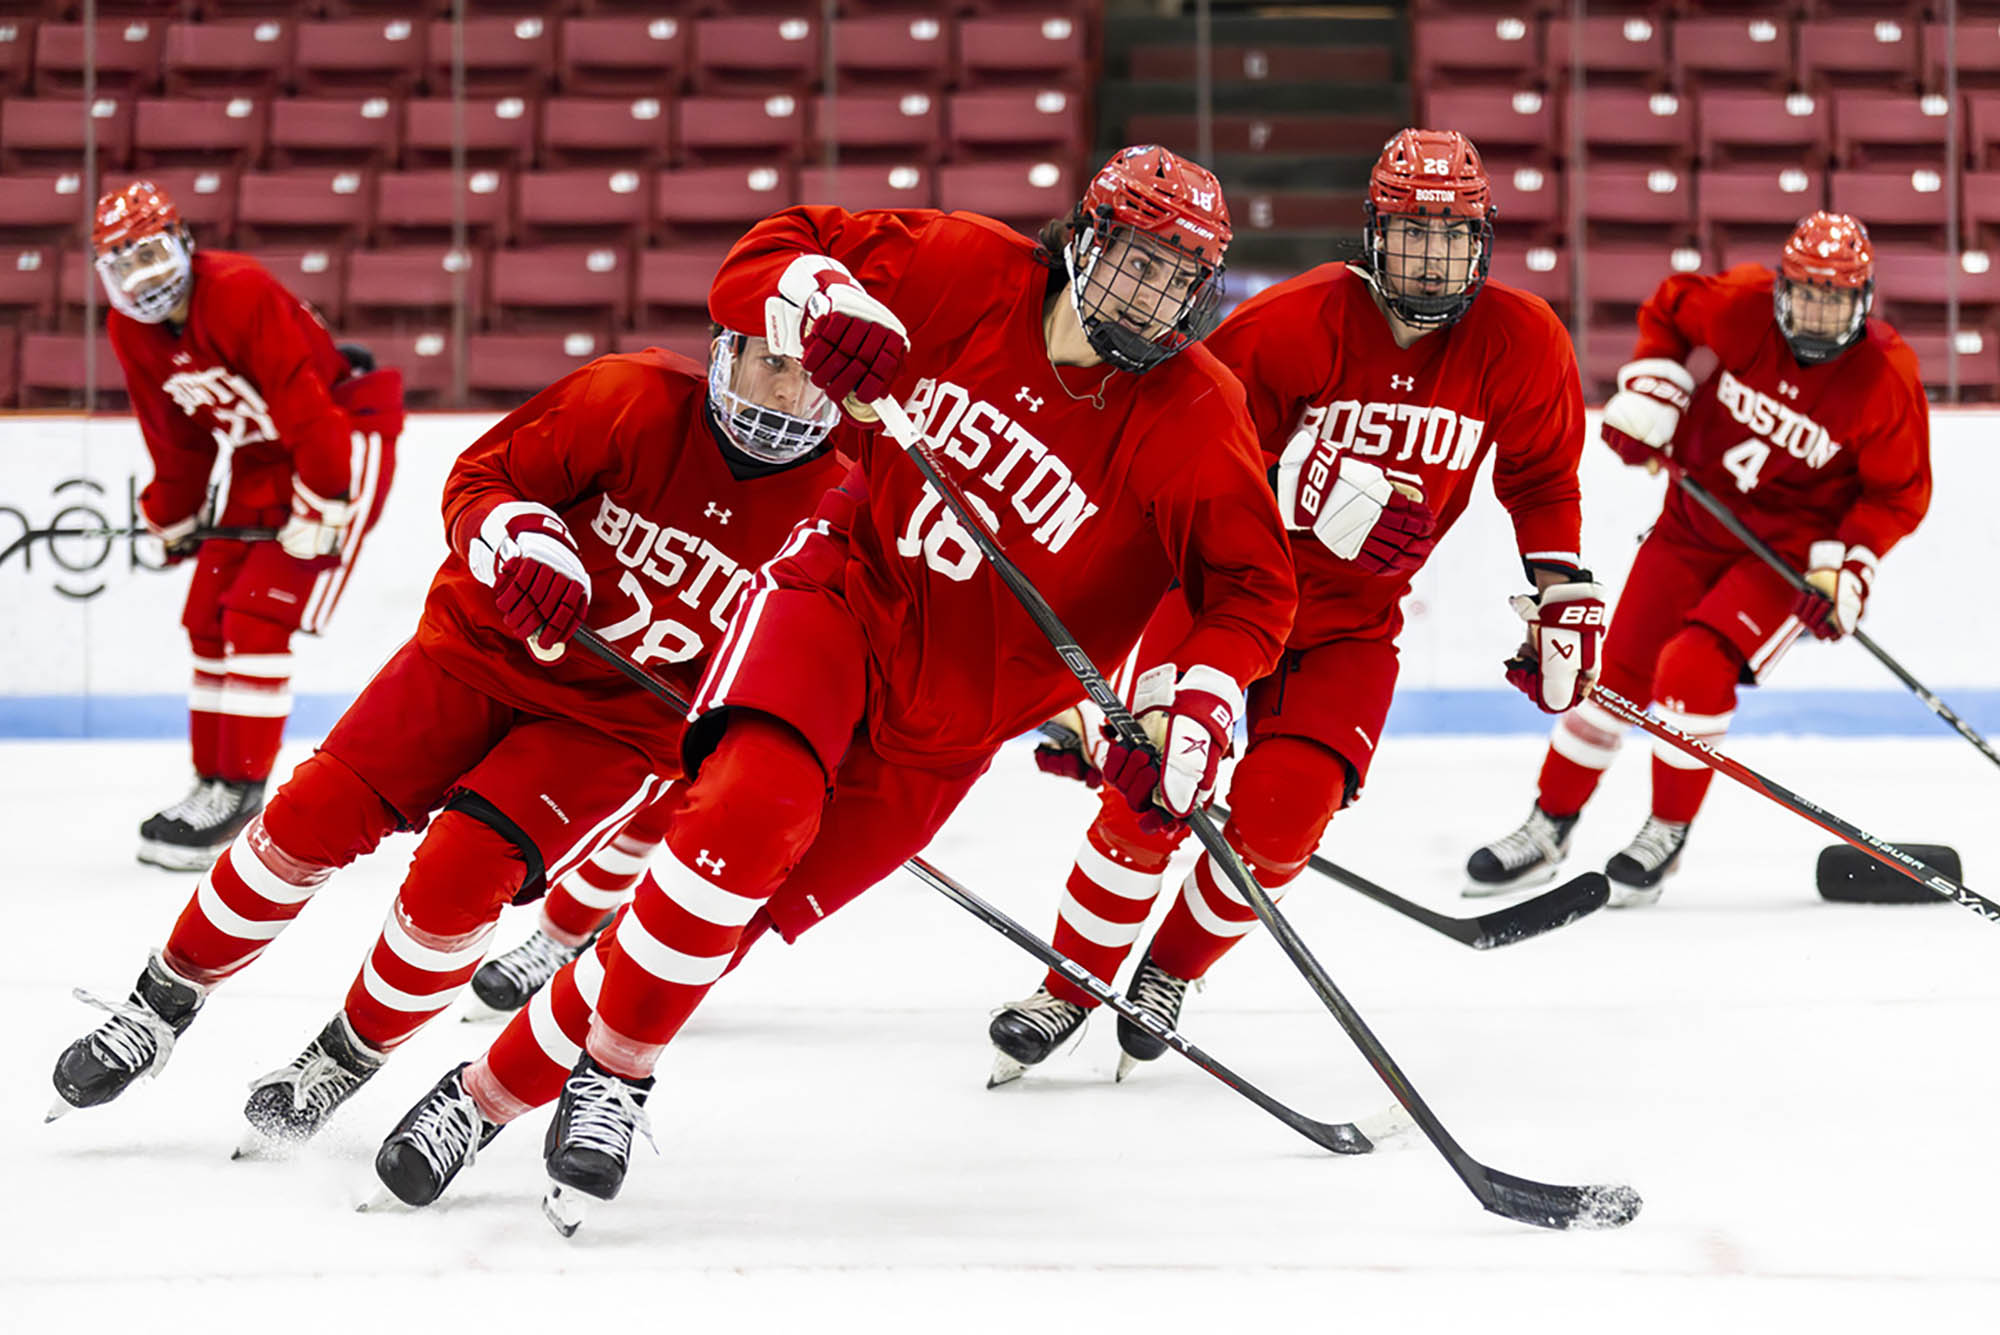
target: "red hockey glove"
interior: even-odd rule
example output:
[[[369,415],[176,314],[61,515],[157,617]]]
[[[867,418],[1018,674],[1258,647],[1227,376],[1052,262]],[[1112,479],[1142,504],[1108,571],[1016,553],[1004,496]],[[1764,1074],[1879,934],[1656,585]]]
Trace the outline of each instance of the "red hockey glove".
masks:
[[[1288,441],[1272,478],[1283,522],[1290,531],[1309,531],[1333,553],[1368,574],[1400,574],[1420,567],[1435,545],[1436,518],[1412,486],[1390,480],[1377,464],[1339,453],[1337,443],[1320,439],[1313,430],[1300,430]]]
[[[1112,739],[1103,764],[1104,779],[1118,790],[1135,812],[1150,813],[1158,808],[1174,820],[1184,820],[1212,795],[1221,761],[1231,748],[1234,726],[1242,707],[1243,691],[1230,676],[1208,665],[1195,665],[1174,680],[1174,664],[1161,664],[1142,675],[1135,696],[1135,713],[1158,749],[1137,749]],[[1138,700],[1156,700],[1167,695],[1171,703],[1148,703],[1141,713]]]
[[[1545,713],[1563,713],[1582,701],[1595,679],[1599,660],[1599,645],[1607,620],[1602,587],[1586,579],[1548,587],[1537,596],[1516,595],[1509,602],[1528,624],[1528,638],[1516,655],[1506,663],[1506,681],[1526,694]]]
[[[339,554],[353,511],[352,503],[345,499],[320,497],[296,475],[292,484],[291,514],[287,521],[277,532],[276,539],[282,549],[296,559],[314,568],[329,568],[339,563]]]
[[[1815,592],[1799,592],[1792,610],[1810,632],[1821,639],[1836,640],[1854,631],[1862,615],[1871,589],[1877,559],[1872,551],[1859,546],[1848,548],[1832,540],[1812,543],[1805,577]]]
[[[591,595],[590,581],[580,553],[564,524],[554,512],[536,503],[519,502],[494,507],[468,546],[468,564],[477,578],[493,587],[496,607],[507,629],[547,657],[574,634],[587,613]]]
[[[1618,373],[1618,391],[1607,401],[1602,420],[1602,438],[1624,463],[1657,471],[1663,455],[1668,454],[1681,417],[1691,403],[1695,383],[1684,366],[1667,358],[1645,358],[1626,364]]]
[[[193,536],[199,525],[199,516],[192,516],[167,524],[159,523],[142,511],[142,518],[149,533],[161,543],[164,555],[164,563],[170,567],[198,554],[201,543]]]
[[[766,300],[766,339],[773,353],[800,358],[812,383],[844,407],[849,396],[865,404],[885,394],[900,372],[908,349],[907,331],[894,313],[866,292],[842,264],[824,255],[807,255],[795,260],[781,277],[777,294]]]
[[[1084,783],[1090,789],[1097,789],[1104,782],[1101,767],[1092,753],[1101,758],[1105,744],[1087,727],[1081,709],[1071,708],[1042,726],[1043,739],[1035,750],[1035,763],[1042,772]]]

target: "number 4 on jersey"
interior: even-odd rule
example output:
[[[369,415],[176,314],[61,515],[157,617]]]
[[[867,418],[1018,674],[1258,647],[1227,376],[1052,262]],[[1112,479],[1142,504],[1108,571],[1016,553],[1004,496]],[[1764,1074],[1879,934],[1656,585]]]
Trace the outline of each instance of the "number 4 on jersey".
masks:
[[[1760,472],[1771,452],[1770,446],[1764,441],[1753,437],[1733,446],[1721,456],[1722,464],[1735,479],[1740,492],[1748,493],[1757,487]]]

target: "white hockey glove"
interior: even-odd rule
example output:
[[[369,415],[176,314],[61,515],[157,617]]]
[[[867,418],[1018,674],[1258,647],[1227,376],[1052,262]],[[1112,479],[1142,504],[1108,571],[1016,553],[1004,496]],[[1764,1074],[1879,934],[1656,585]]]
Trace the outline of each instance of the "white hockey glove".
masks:
[[[1528,625],[1528,638],[1512,660],[1506,662],[1506,681],[1523,691],[1545,713],[1563,713],[1580,703],[1596,679],[1599,659],[1599,644],[1607,624],[1604,590],[1594,582],[1584,580],[1550,586],[1537,595],[1515,595],[1509,602]]]
[[[844,265],[825,255],[804,255],[793,261],[780,278],[777,293],[765,300],[766,342],[774,354],[800,358],[812,383],[843,407],[850,398],[864,405],[884,395],[899,374],[908,349],[908,332],[895,314],[865,291]]]
[[[173,565],[198,553],[200,544],[193,536],[199,526],[199,515],[193,516],[166,524],[160,524],[141,512],[148,532],[162,544],[166,564]]]
[[[1667,358],[1647,358],[1628,363],[1617,374],[1618,391],[1607,401],[1602,420],[1602,438],[1628,466],[1646,466],[1650,472],[1658,472],[1662,455],[1668,452],[1682,416],[1691,403],[1695,386],[1690,373],[1679,363]]]
[[[1809,551],[1806,579],[1815,592],[1801,592],[1795,601],[1794,613],[1817,638],[1831,640],[1840,638],[1855,631],[1872,588],[1877,558],[1871,550],[1860,546],[1846,547],[1836,539],[1814,542]]]
[[[1418,568],[1435,545],[1435,518],[1414,487],[1391,480],[1378,465],[1339,453],[1338,443],[1320,439],[1310,428],[1295,432],[1281,455],[1273,481],[1283,523],[1292,531],[1309,531],[1335,555],[1372,574],[1400,573]]]
[[[320,497],[298,477],[293,476],[291,514],[275,538],[283,550],[296,559],[311,564],[330,566],[338,563],[338,554],[353,514],[353,504],[345,499]]]
[[[1145,813],[1157,807],[1174,819],[1184,819],[1212,796],[1222,759],[1230,752],[1236,719],[1243,709],[1243,689],[1225,673],[1208,665],[1194,665],[1176,679],[1174,664],[1161,664],[1141,675],[1135,691],[1134,710],[1154,749],[1140,751],[1114,739],[1108,746],[1102,768],[1105,780],[1120,792],[1134,811]]]

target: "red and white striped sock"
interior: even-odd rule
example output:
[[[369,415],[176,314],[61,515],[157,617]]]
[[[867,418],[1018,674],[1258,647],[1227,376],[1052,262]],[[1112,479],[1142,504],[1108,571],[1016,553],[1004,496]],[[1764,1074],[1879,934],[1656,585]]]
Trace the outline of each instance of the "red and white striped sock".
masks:
[[[227,671],[222,641],[196,643],[194,650],[193,669],[189,694],[190,736],[193,764],[197,774],[205,778],[219,776],[222,772],[221,749],[221,710],[222,693]]]
[[[395,1049],[455,1000],[484,957],[487,941],[499,917],[497,910],[473,927],[446,935],[426,930],[414,921],[400,894],[375,944],[344,999],[344,1011],[357,1036],[380,1053]]]
[[[226,673],[220,693],[220,733],[219,737],[220,777],[234,781],[267,780],[275,763],[292,703],[290,686],[292,655],[288,652],[254,653],[232,651],[225,657]]]
[[[1173,905],[1148,949],[1153,963],[1173,977],[1199,979],[1234,945],[1258,925],[1249,903],[1214,869],[1212,856],[1205,851],[1182,885]],[[1267,868],[1259,872],[1259,880],[1274,903],[1282,898],[1298,871],[1281,879]]]
[[[555,1100],[582,1052],[603,980],[605,942],[568,964],[514,1016],[485,1053],[467,1067],[462,1080],[489,1122],[504,1123]]]
[[[658,837],[634,837],[629,826],[547,894],[543,904],[541,930],[552,939],[572,948],[582,945],[606,917],[628,902],[654,850],[660,845]]]
[[[1102,820],[1093,824],[1079,850],[1062,899],[1053,946],[1107,984],[1112,982],[1136,941],[1163,886],[1163,875],[1172,853],[1172,843],[1156,853],[1147,849],[1145,855],[1115,848],[1102,833]],[[1052,995],[1089,1008],[1099,1004],[1058,971],[1050,970],[1044,983]]]
[[[194,894],[181,913],[162,952],[167,965],[183,977],[210,987],[250,964],[293,921],[334,870],[333,866],[312,864],[290,856],[269,837],[261,814],[252,821],[203,875]]]

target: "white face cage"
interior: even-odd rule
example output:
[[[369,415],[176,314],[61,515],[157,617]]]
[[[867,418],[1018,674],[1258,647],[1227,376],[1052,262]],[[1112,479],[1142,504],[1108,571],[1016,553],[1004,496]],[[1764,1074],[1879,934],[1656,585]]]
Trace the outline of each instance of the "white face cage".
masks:
[[[716,421],[733,445],[749,457],[763,463],[782,464],[798,461],[819,448],[839,419],[839,408],[815,387],[808,387],[795,413],[772,408],[736,391],[737,368],[746,336],[726,330],[713,340],[708,377],[710,404]]]
[[[111,306],[140,323],[154,324],[164,322],[185,297],[191,285],[192,246],[181,231],[173,229],[146,236],[97,257],[95,263]]]

